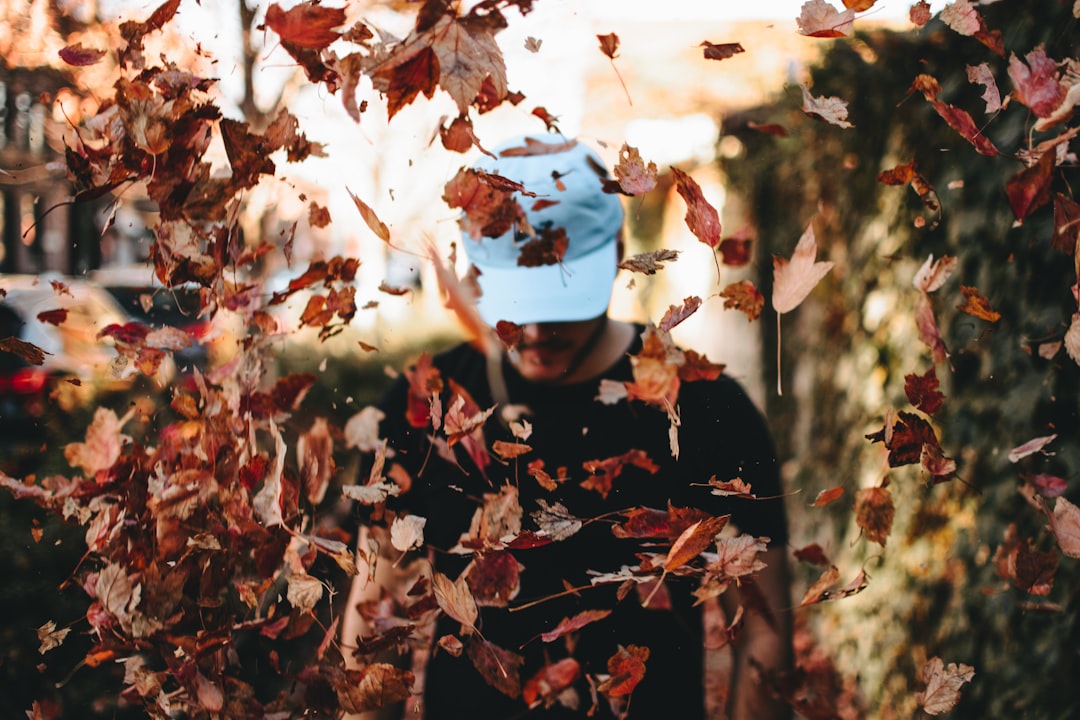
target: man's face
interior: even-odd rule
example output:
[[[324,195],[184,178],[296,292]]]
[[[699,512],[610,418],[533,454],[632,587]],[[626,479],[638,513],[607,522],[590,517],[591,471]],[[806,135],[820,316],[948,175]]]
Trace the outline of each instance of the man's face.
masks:
[[[522,326],[522,337],[512,358],[516,368],[523,377],[533,382],[559,382],[582,358],[578,358],[601,319],[595,319],[573,322],[532,323]]]

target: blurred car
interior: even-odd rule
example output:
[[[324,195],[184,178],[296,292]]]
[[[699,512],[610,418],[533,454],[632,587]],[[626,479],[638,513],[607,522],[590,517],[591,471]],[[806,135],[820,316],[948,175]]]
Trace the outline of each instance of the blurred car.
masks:
[[[57,276],[0,275],[0,340],[13,337],[35,346],[45,353],[42,365],[32,364],[18,354],[0,350],[0,458],[7,469],[13,467],[16,461],[57,435],[58,425],[65,423],[75,409],[84,407],[103,394],[128,390],[136,380],[136,370],[118,360],[118,354],[110,338],[98,338],[99,332],[110,324],[123,324],[133,321],[109,293],[85,281]],[[66,310],[66,316],[54,315],[49,319],[48,312]],[[162,381],[168,380],[163,369]]]

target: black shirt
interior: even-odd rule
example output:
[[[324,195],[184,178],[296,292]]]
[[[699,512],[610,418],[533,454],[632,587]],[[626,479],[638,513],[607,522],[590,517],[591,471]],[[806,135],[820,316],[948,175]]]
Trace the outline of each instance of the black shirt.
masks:
[[[524,658],[519,684],[525,685],[542,667],[572,653],[586,675],[608,674],[608,660],[622,646],[649,647],[644,678],[633,692],[629,706],[631,718],[656,718],[678,706],[680,718],[704,717],[702,612],[691,594],[698,580],[668,576],[665,582],[671,609],[642,607],[642,592],[619,593],[619,582],[589,586],[596,573],[613,573],[641,562],[636,553],[667,553],[671,540],[620,538],[611,529],[626,518],[614,512],[638,509],[698,508],[714,516],[731,514],[731,522],[741,532],[782,544],[788,539],[774,449],[764,419],[736,381],[722,374],[718,380],[682,383],[678,397],[680,458],[673,458],[669,447],[669,416],[664,410],[638,401],[598,402],[600,380],[632,381],[631,355],[641,350],[639,337],[626,355],[598,379],[567,385],[537,384],[522,378],[507,361],[502,367],[511,404],[526,406],[533,433],[524,442],[533,449],[519,458],[502,462],[495,454],[484,469],[479,468],[459,442],[452,463],[430,449],[432,428],[413,428],[406,419],[408,380],[399,377],[380,405],[386,416],[379,429],[414,482],[410,491],[388,503],[392,509],[426,517],[425,542],[435,550],[435,569],[455,581],[473,557],[449,552],[462,539],[483,499],[508,486],[515,489],[523,511],[522,531],[539,530],[531,513],[559,502],[575,518],[588,522],[570,538],[538,547],[507,551],[520,563],[520,592],[510,603],[510,608],[564,593],[517,612],[500,607],[481,607],[477,627],[485,640]],[[530,711],[524,700],[493,688],[471,664],[468,652],[455,657],[436,647],[426,671],[424,702],[427,718],[583,717],[592,704],[587,682],[578,680],[579,709],[575,715],[560,703]],[[445,385],[457,382],[483,410],[493,405],[484,355],[466,343],[433,358]],[[612,614],[548,644],[539,637],[583,610],[613,610]],[[713,477],[722,482],[740,477],[760,500],[715,495],[707,483]],[[515,442],[508,428],[493,415],[483,428],[486,449],[496,441]],[[567,478],[548,491],[529,471],[529,464],[540,460],[547,475]],[[586,470],[622,456],[617,476],[597,477]],[[442,614],[435,635],[459,634],[462,624]],[[452,400],[445,390],[444,409]],[[466,647],[478,639],[465,636]],[[586,588],[567,594],[566,588]]]

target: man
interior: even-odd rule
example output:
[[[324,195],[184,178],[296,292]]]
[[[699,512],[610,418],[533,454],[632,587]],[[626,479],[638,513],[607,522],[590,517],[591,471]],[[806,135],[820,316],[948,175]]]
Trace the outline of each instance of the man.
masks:
[[[608,318],[607,311],[621,249],[623,210],[617,195],[604,192],[602,160],[581,142],[550,136],[509,141],[448,185],[447,200],[465,210],[463,242],[478,292],[476,311],[512,348],[497,357],[467,343],[418,363],[393,385],[381,405],[390,477],[407,477],[409,489],[386,502],[390,517],[423,516],[423,541],[428,550],[440,613],[423,685],[425,718],[656,717],[704,718],[704,639],[700,600],[719,594],[732,619],[744,592],[729,708],[732,719],[787,717],[788,707],[773,698],[760,672],[787,670],[791,661],[790,615],[785,554],[786,528],[775,454],[764,420],[736,382],[723,375],[710,380],[682,381],[676,371],[694,363],[656,330]],[[705,537],[705,555],[675,560],[675,545],[690,547],[705,526],[719,531],[731,515],[723,538],[743,534],[769,546],[744,574],[717,571],[715,532]],[[736,479],[749,484],[750,493],[711,492]],[[474,620],[470,603],[481,606]]]

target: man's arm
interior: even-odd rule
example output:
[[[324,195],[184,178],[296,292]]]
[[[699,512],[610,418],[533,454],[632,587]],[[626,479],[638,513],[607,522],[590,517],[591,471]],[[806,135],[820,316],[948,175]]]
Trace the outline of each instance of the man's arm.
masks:
[[[775,698],[754,663],[769,671],[790,671],[793,665],[792,622],[789,569],[785,545],[778,545],[767,550],[761,558],[768,566],[758,574],[754,582],[760,598],[742,597],[738,588],[732,588],[721,597],[728,618],[732,617],[740,602],[744,605],[743,627],[735,643],[729,697],[728,720],[785,720],[791,717],[791,708],[786,702]],[[765,601],[770,617],[766,617],[755,606],[760,601]]]

